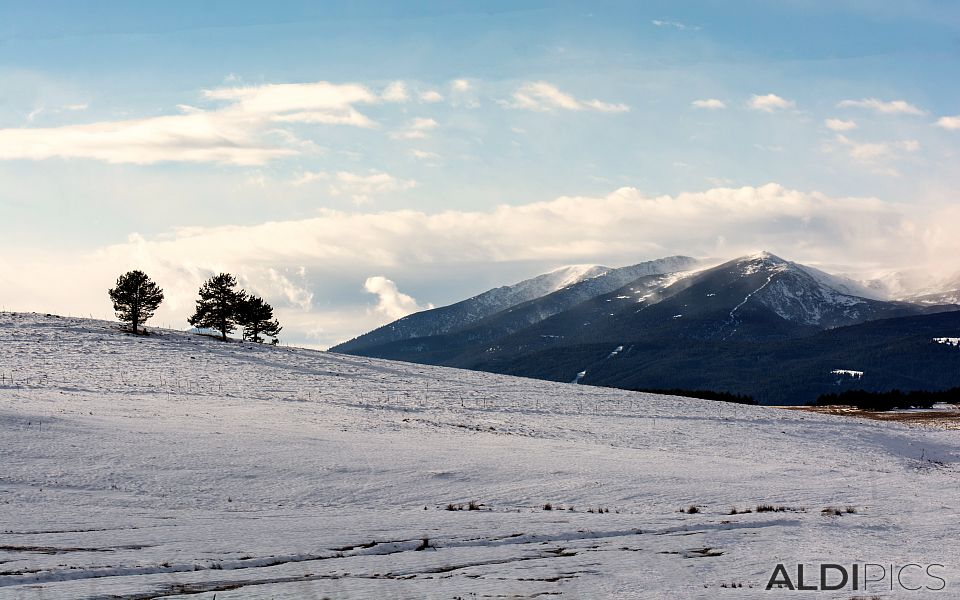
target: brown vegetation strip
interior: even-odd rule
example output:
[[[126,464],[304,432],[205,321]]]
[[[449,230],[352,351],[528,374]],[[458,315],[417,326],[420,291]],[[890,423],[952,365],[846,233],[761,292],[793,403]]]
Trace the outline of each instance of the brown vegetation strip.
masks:
[[[876,411],[864,410],[848,406],[832,405],[830,406],[812,406],[782,407],[792,410],[799,410],[816,413],[864,418],[881,421],[898,422],[945,429],[960,429],[960,407],[944,410],[926,410],[920,409],[901,411]]]

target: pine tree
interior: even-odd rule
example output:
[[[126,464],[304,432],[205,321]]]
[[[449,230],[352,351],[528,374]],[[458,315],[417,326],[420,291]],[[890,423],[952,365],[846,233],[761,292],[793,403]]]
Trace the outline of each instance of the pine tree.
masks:
[[[259,343],[265,341],[259,334],[276,337],[282,328],[273,315],[273,307],[258,296],[250,295],[241,303],[237,321],[243,328],[244,339]]]
[[[152,317],[164,298],[162,289],[144,273],[138,270],[133,270],[122,275],[117,279],[116,286],[108,291],[118,318],[123,322],[130,324],[134,334],[138,333],[139,325],[143,324]]]
[[[239,311],[245,300],[246,294],[242,291],[236,291],[237,281],[231,274],[221,273],[205,281],[199,291],[199,298],[196,302],[196,310],[193,316],[187,320],[193,327],[215,329],[221,333],[221,338],[226,342],[228,334],[235,330]]]

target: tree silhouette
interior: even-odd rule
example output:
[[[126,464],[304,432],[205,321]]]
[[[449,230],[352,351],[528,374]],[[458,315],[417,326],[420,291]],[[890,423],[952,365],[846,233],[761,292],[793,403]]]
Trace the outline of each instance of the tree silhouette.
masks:
[[[282,329],[278,321],[274,318],[272,306],[256,295],[249,295],[240,303],[237,321],[243,328],[244,339],[259,343],[264,341],[260,334],[276,337]]]
[[[122,275],[117,279],[116,286],[108,291],[118,318],[123,322],[130,324],[134,334],[138,333],[138,327],[152,317],[164,298],[162,289],[143,272],[138,270],[133,270]]]
[[[226,341],[228,334],[235,330],[239,310],[245,300],[245,292],[236,290],[236,280],[231,274],[221,273],[205,281],[199,290],[199,298],[196,302],[196,311],[187,321],[195,327],[215,329],[221,333],[221,339]]]

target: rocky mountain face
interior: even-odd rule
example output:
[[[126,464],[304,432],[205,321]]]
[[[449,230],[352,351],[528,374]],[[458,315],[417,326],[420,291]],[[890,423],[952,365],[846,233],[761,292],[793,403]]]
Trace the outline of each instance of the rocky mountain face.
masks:
[[[462,331],[477,326],[487,318],[526,304],[523,309],[513,314],[512,322],[531,324],[594,296],[605,293],[643,275],[693,268],[699,262],[690,257],[674,256],[626,267],[612,268],[596,265],[579,265],[564,267],[512,285],[495,288],[455,304],[412,314],[335,347],[331,351],[350,353],[378,355],[375,349],[384,345]],[[541,303],[536,301],[549,296],[549,301]]]

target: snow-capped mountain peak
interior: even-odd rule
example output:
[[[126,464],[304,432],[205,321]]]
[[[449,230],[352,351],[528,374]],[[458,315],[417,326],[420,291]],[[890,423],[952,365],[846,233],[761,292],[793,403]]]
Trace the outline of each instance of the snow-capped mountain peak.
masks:
[[[524,287],[527,294],[532,295],[530,299],[548,294],[571,285],[609,273],[612,269],[603,265],[591,264],[578,264],[559,267],[544,274],[519,283],[513,287]]]
[[[851,279],[830,274],[815,268],[783,259],[769,252],[764,251],[734,259],[731,263],[734,267],[733,272],[743,278],[755,278],[757,287],[750,292],[750,299],[767,307],[786,320],[819,327],[829,327],[861,321],[872,312],[871,306],[881,295]]]

